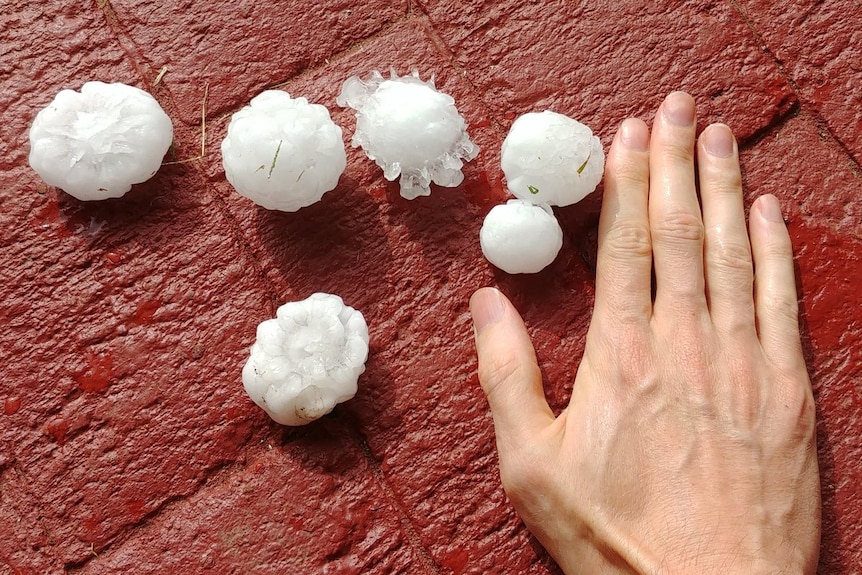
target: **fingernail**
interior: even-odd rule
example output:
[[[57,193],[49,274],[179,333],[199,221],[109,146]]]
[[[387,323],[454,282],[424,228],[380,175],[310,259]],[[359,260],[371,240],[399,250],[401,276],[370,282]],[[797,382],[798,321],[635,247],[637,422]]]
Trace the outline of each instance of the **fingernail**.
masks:
[[[782,215],[780,205],[778,200],[775,196],[768,194],[761,197],[759,201],[759,211],[764,219],[771,222],[779,222],[784,224],[784,219]]]
[[[622,145],[630,150],[644,152],[648,150],[649,140],[649,135],[645,125],[641,122],[633,118],[630,118],[623,121],[620,127],[620,138]]]
[[[710,155],[721,158],[727,158],[733,156],[734,146],[734,137],[729,127],[723,124],[713,124],[706,129],[702,135],[702,140],[704,148]]]
[[[692,97],[684,92],[672,92],[665,100],[662,107],[665,117],[672,123],[681,126],[689,126],[694,123],[695,113],[695,105]]]
[[[474,326],[474,330],[478,333],[486,327],[501,320],[505,312],[505,308],[502,297],[499,291],[493,288],[487,288],[477,291],[472,297],[470,303],[470,308]]]

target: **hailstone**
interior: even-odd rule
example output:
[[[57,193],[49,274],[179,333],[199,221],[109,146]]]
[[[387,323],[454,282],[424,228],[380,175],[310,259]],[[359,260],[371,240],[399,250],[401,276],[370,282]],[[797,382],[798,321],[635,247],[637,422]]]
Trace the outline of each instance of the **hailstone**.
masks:
[[[537,204],[547,203],[553,206],[566,206],[577,202],[595,190],[602,177],[604,168],[604,154],[601,143],[588,127],[564,115],[549,111],[538,113],[527,113],[516,119],[502,145],[501,166],[507,180],[509,191],[516,197]]]
[[[335,188],[346,166],[346,158],[341,129],[331,119],[328,111],[323,105],[311,104],[303,97],[293,99],[287,92],[268,89],[251,100],[250,104],[233,115],[221,147],[226,178],[240,194],[266,209],[293,212],[319,201],[325,193]]]
[[[152,96],[139,88],[119,83],[108,84],[96,81],[84,83],[80,91],[62,90],[49,105],[37,114],[29,132],[30,145],[29,164],[48,185],[58,187],[80,200],[97,200],[120,197],[130,190],[132,185],[146,181],[157,172],[173,138],[171,120]]]
[[[454,188],[463,181],[463,160],[470,161],[477,156],[479,149],[469,138],[465,121],[456,109],[454,100],[450,95],[437,91],[433,79],[423,82],[415,70],[410,76],[398,77],[393,71],[389,80],[375,70],[366,82],[355,76],[345,81],[336,102],[341,106],[356,109],[356,129],[352,142],[353,147],[362,147],[368,157],[384,170],[384,177],[391,182],[400,177],[400,193],[406,200],[430,195],[430,183]]]
[[[304,425],[330,412],[336,405],[355,396],[359,375],[364,372],[368,351],[368,328],[362,313],[344,304],[341,298],[332,294],[316,293],[305,300],[283,304],[277,311],[276,318],[264,321],[257,327],[257,338],[251,349],[250,356],[242,371],[243,386],[251,399],[278,423],[293,426]]]
[[[513,199],[502,205],[494,206],[487,215],[480,231],[480,243],[483,254],[490,263],[510,274],[539,272],[554,261],[562,246],[563,232],[551,209],[547,204],[539,205],[523,200]]]

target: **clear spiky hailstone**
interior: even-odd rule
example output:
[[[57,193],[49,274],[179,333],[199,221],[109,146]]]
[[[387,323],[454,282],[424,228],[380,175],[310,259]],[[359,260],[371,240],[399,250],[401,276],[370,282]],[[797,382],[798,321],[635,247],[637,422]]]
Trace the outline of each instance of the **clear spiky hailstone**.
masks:
[[[242,372],[243,385],[251,399],[278,423],[291,426],[304,425],[330,412],[336,404],[352,398],[356,394],[358,378],[365,368],[369,338],[367,325],[361,312],[345,305],[340,297],[329,294],[317,293],[302,301],[286,303],[277,310],[277,318],[264,321],[257,327],[257,338]]]
[[[107,83],[92,81],[84,84],[80,91],[62,90],[49,105],[37,114],[29,131],[30,145],[29,164],[48,185],[58,187],[80,200],[97,200],[119,197],[129,191],[132,185],[146,181],[157,172],[173,138],[173,131],[170,119],[151,95],[137,88],[120,83]]]
[[[293,212],[319,201],[325,193],[335,188],[346,166],[346,158],[341,129],[331,119],[328,111],[324,106],[310,103],[303,97],[292,99],[287,92],[268,89],[251,100],[250,104],[233,115],[221,147],[226,178],[240,194],[266,209]]]
[[[537,204],[548,204],[554,206],[566,206],[577,202],[595,190],[602,178],[604,167],[604,154],[601,143],[588,127],[564,115],[549,111],[538,113],[527,113],[516,119],[502,145],[501,166],[507,180],[509,191],[516,197]]]
[[[482,251],[488,261],[504,271],[511,274],[539,272],[553,262],[562,247],[563,235],[562,230],[550,207],[546,204],[536,205],[525,200],[513,199],[502,205],[495,206],[487,215],[480,231],[480,243]]]
[[[356,129],[352,142],[353,147],[362,147],[368,157],[384,170],[384,177],[391,182],[400,177],[401,195],[407,199],[430,195],[430,183],[450,188],[459,185],[464,177],[461,171],[464,160],[469,161],[475,158],[480,149],[469,139],[464,118],[458,113],[453,97],[437,90],[432,77],[428,82],[422,81],[415,70],[410,76],[398,77],[393,71],[389,80],[375,70],[366,82],[355,76],[345,81],[336,102],[341,106],[356,109]]]

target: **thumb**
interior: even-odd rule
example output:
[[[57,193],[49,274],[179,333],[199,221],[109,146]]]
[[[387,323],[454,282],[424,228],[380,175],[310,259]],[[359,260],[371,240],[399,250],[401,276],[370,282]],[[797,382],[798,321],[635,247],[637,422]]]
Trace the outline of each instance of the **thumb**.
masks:
[[[483,288],[474,293],[469,304],[473,318],[478,359],[478,370],[479,380],[488,400],[493,415],[498,438],[516,435],[530,435],[551,423],[554,417],[543,394],[541,373],[538,367],[534,349],[521,317],[506,297],[495,288]]]

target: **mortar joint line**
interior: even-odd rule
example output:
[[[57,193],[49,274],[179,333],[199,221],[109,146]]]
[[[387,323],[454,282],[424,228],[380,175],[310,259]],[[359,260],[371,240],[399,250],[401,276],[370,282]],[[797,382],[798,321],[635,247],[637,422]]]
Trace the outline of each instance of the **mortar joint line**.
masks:
[[[768,45],[765,40],[758,32],[754,24],[748,17],[737,0],[727,0],[733,9],[738,13],[761,49],[773,62],[781,75],[788,84],[793,92],[797,102],[796,106],[812,119],[819,132],[828,136],[828,139],[846,155],[856,175],[862,178],[862,166],[853,153],[830,129],[824,117],[806,102],[798,85],[792,76],[785,68],[782,62]],[[757,131],[760,137],[766,134]]]
[[[348,423],[349,428],[370,466],[373,478],[377,482],[392,506],[400,516],[400,524],[412,548],[417,552],[426,572],[430,575],[440,575],[440,571],[427,546],[422,542],[419,531],[405,508],[401,500],[395,493],[384,474],[380,462],[374,455],[352,417],[350,417]]]

